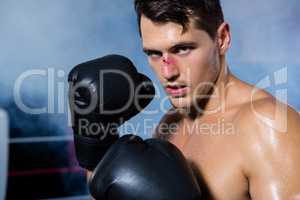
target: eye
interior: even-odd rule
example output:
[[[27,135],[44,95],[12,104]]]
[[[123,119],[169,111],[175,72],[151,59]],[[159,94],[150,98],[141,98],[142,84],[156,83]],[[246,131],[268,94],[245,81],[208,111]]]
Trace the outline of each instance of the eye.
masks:
[[[176,49],[174,53],[178,54],[179,55],[185,55],[189,53],[190,53],[190,52],[193,48],[192,47],[184,46],[182,47],[178,47],[180,48]]]
[[[145,51],[146,55],[150,58],[160,58],[162,55],[162,53],[157,51]]]

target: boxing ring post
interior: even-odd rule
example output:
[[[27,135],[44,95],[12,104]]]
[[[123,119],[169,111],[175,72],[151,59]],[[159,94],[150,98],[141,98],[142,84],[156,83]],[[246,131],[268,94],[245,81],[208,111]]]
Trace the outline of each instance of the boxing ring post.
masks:
[[[1,176],[0,183],[0,199],[5,199],[6,191],[7,176],[8,164],[8,142],[9,134],[8,116],[6,112],[4,110],[0,109],[0,164],[1,162],[0,169],[0,178]]]

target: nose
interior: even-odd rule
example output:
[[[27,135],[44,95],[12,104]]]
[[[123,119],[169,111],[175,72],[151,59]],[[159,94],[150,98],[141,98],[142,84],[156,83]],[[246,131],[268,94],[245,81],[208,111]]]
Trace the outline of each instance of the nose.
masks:
[[[164,55],[162,58],[162,65],[161,69],[162,75],[165,79],[169,81],[174,80],[179,76],[179,70],[177,65],[176,64],[174,59],[168,55]]]

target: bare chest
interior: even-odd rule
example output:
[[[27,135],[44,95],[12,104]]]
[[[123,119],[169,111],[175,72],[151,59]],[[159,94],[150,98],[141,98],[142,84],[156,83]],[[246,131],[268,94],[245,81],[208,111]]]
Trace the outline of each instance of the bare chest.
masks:
[[[205,199],[235,200],[249,199],[248,192],[248,179],[244,176],[241,165],[242,160],[236,152],[232,152],[228,149],[210,149],[208,152],[208,149],[204,150],[202,149],[198,150],[192,150],[188,148],[183,150],[183,152],[191,164],[193,170],[197,175],[198,182],[201,186]]]
[[[203,193],[204,199],[233,200],[239,200],[250,199],[248,193],[248,181],[244,174],[242,169],[243,159],[243,155],[240,150],[240,145],[236,133],[232,132],[229,134],[209,133],[208,127],[203,130],[206,131],[193,135],[189,135],[188,139],[186,140],[178,136],[171,139],[170,141],[178,147],[189,161],[195,173]],[[218,126],[215,123],[214,126]]]

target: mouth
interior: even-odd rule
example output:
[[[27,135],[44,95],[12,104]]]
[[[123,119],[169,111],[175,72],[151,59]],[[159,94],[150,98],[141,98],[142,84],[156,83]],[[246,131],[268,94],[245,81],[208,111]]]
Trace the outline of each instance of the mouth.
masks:
[[[182,97],[186,95],[187,93],[188,87],[185,85],[168,85],[164,88],[166,88],[166,91],[170,96],[175,97]]]

